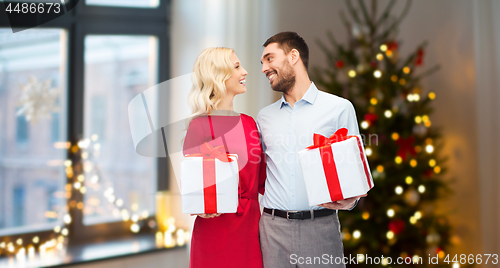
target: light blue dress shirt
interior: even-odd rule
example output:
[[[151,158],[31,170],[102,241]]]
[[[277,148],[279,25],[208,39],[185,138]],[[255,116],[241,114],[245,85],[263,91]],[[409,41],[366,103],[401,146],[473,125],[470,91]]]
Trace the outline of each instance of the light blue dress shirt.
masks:
[[[318,90],[313,82],[310,87],[300,100],[295,103],[293,107],[286,101],[284,95],[276,102],[262,109],[257,116],[257,124],[263,142],[263,146],[267,159],[267,179],[265,185],[265,193],[261,201],[261,205],[267,208],[285,210],[298,210],[325,209],[318,206],[309,206],[301,168],[298,157],[298,152],[313,144],[313,134],[317,133],[327,137],[331,136],[336,130],[347,127],[349,135],[359,135],[358,125],[354,108],[349,100]]]

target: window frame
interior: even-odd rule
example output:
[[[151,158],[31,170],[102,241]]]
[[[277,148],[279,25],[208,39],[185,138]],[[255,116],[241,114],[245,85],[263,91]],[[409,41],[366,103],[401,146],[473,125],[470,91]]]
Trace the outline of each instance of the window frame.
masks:
[[[85,0],[81,0],[71,11],[59,18],[36,27],[41,29],[46,28],[59,28],[67,31],[66,67],[67,107],[67,137],[70,144],[75,144],[83,137],[84,123],[84,49],[84,43],[86,35],[146,35],[155,36],[158,41],[157,78],[159,83],[169,79],[170,68],[168,60],[170,56],[170,10],[171,0],[161,0],[157,8],[114,7],[86,5]],[[129,224],[122,221],[85,226],[83,222],[83,210],[72,208],[67,200],[70,215],[73,223],[69,226],[69,245],[85,243],[111,238],[131,236]],[[169,186],[168,158],[157,158],[157,191],[168,190]],[[25,241],[30,241],[33,236],[38,236],[43,240],[53,235],[53,229],[41,231],[13,234],[0,238],[6,240],[11,240],[10,237],[21,238]],[[73,168],[81,162],[79,155],[68,152],[67,158],[72,160]],[[83,202],[84,196],[73,188],[72,199],[77,202]],[[0,27],[11,27],[7,18],[3,16],[0,20]],[[149,228],[142,228],[140,232],[147,232]],[[148,219],[154,219],[155,214],[151,214]],[[66,183],[72,183],[74,179],[68,179]],[[0,8],[4,8],[3,2],[0,2]]]

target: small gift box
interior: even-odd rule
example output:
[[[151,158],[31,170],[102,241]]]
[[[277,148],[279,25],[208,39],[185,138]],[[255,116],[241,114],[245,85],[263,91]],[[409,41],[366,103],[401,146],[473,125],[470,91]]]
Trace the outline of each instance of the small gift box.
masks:
[[[316,133],[313,135],[314,145],[308,147],[298,153],[308,196],[309,205],[313,206],[357,196],[367,193],[374,185],[373,181],[364,149],[360,136],[347,135],[348,130],[345,128],[341,128],[328,138]]]
[[[238,193],[239,173],[237,155],[233,154],[227,154],[223,146],[212,147],[209,143],[203,143],[200,147],[200,153],[186,155],[181,165],[181,189],[182,209],[183,213],[190,214],[213,213],[236,213],[238,205]]]

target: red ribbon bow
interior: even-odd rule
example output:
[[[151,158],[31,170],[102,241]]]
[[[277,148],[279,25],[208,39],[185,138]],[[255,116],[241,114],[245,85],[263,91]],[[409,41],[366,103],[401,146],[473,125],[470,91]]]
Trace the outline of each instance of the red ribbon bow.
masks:
[[[224,147],[225,146],[218,146],[214,147],[210,145],[211,144],[205,142],[205,143],[201,144],[200,147],[200,153],[198,153],[186,155],[186,157],[203,157],[203,159],[218,159],[223,162],[232,162],[233,160],[226,151]]]
[[[345,128],[341,128],[328,138],[320,134],[314,133],[313,138],[314,144],[305,149],[312,149],[319,148],[319,152],[320,154],[327,184],[332,202],[344,199],[341,188],[332,149],[330,145],[334,143],[343,141],[353,137],[356,138],[360,153],[360,157],[364,168],[366,178],[370,189],[372,188],[370,177],[362,146],[361,139],[357,136],[352,135],[348,137],[348,130]]]
[[[347,135],[348,131],[346,128],[340,128],[332,135],[328,138],[320,134],[314,133],[313,136],[313,145],[310,146],[305,149],[313,149],[321,147],[330,145],[337,142],[343,141],[349,138],[353,137],[354,136],[349,136]]]

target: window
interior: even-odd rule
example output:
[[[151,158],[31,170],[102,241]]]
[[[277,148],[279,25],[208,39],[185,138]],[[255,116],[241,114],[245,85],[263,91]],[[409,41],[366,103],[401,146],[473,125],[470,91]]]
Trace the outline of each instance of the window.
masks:
[[[155,84],[168,79],[168,0],[82,0],[68,13],[41,26],[13,33],[7,18],[0,17],[0,124],[7,127],[0,128],[0,242],[14,239],[25,234],[24,239],[30,240],[37,234],[53,234],[54,227],[63,225],[63,216],[68,213],[72,218],[70,238],[80,241],[130,234],[130,226],[122,221],[121,209],[128,208],[131,214],[141,212],[141,216],[154,217],[155,209],[154,195],[160,185],[168,185],[165,181],[160,184],[158,178],[167,179],[166,160],[142,157],[134,153],[127,113],[128,102],[137,94]],[[100,155],[93,158],[83,158],[66,147],[66,140],[74,144],[82,139],[89,139],[98,147]],[[73,167],[83,166],[85,179],[81,185],[87,187],[87,192],[73,190],[70,201],[67,197],[66,189],[77,182],[77,176],[67,178],[65,163],[69,159]],[[24,90],[18,85],[32,85],[43,88],[43,100],[38,99],[47,109],[33,113],[29,108],[32,98],[23,98]],[[112,203],[106,195],[112,187],[116,198]],[[29,28],[31,21],[26,21],[22,28]],[[75,1],[65,1],[67,6],[72,5]],[[121,207],[117,203],[118,198],[122,200]],[[115,212],[120,207],[120,216]],[[95,167],[88,169],[89,163]]]
[[[52,204],[49,210],[46,204],[46,191],[63,192],[66,181],[63,164],[66,157],[66,150],[57,148],[58,139],[66,140],[67,127],[63,120],[66,116],[66,86],[60,83],[60,76],[65,76],[66,66],[61,63],[66,57],[61,46],[65,44],[66,32],[60,29],[31,29],[14,34],[8,29],[0,29],[0,114],[2,125],[0,129],[0,186],[0,236],[25,232],[34,232],[46,229],[51,229],[60,222],[66,202],[65,196],[61,195],[51,200]],[[57,111],[57,116],[50,116]],[[57,141],[53,136],[57,133]]]
[[[57,112],[53,113],[52,112],[52,116],[51,135],[51,140],[52,142],[56,142],[60,141],[60,126],[59,122],[60,120],[59,113]]]
[[[159,3],[159,0],[85,0],[87,5],[111,6],[122,7],[128,7],[147,8],[153,8],[158,7]]]
[[[93,137],[99,146],[99,157],[89,157],[89,161],[93,162],[94,169],[89,172],[85,177],[99,176],[99,188],[92,180],[87,180],[85,186],[87,190],[84,205],[84,224],[89,225],[97,223],[118,221],[134,215],[145,215],[154,214],[154,195],[156,191],[157,165],[155,159],[143,157],[135,153],[128,120],[128,102],[138,94],[152,86],[151,81],[156,81],[158,51],[157,38],[153,36],[89,35],[85,38],[85,86],[84,129],[85,137]],[[121,208],[129,208],[128,212],[121,212]],[[107,206],[117,202],[120,206]],[[135,70],[141,70],[140,74]]]
[[[13,191],[13,199],[11,204],[13,205],[13,214],[12,223],[11,225],[15,227],[22,226],[26,223],[24,218],[25,212],[25,195],[24,186],[16,186]]]
[[[16,139],[17,143],[22,144],[27,143],[29,138],[29,128],[27,120],[25,116],[19,115],[21,116],[16,116]]]

